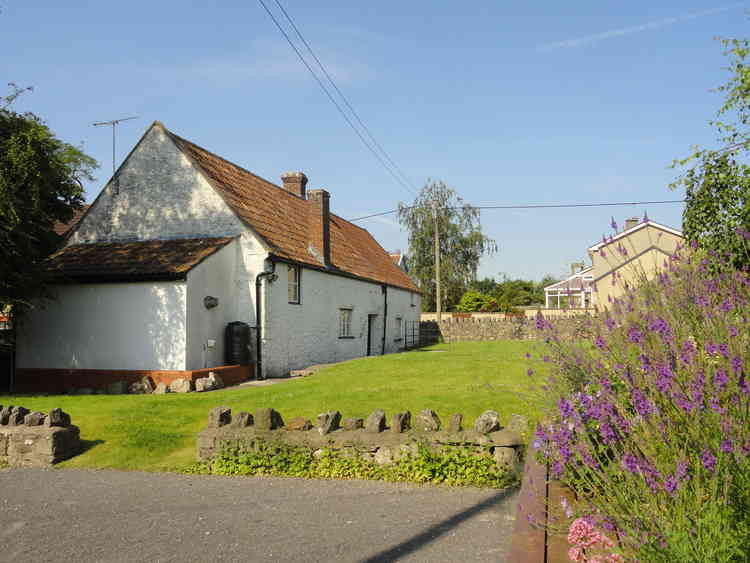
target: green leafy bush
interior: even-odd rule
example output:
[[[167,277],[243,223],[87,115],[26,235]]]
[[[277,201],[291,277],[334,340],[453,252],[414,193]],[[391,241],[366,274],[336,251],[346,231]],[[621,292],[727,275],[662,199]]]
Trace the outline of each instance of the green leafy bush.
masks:
[[[381,466],[352,452],[346,452],[324,449],[316,457],[308,447],[283,444],[273,444],[259,443],[254,450],[227,449],[210,461],[190,466],[186,471],[190,473],[225,475],[264,475],[334,479],[360,479],[439,484],[454,486],[467,486],[503,488],[514,484],[517,479],[511,472],[500,470],[492,457],[476,455],[457,447],[435,451],[423,444],[419,445],[416,453],[406,455],[391,464]]]

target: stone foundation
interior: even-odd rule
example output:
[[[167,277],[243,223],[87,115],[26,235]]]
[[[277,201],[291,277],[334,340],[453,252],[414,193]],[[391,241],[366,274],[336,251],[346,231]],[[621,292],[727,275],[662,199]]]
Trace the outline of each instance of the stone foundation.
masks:
[[[48,414],[37,412],[31,412],[23,407],[9,405],[4,408],[0,407],[0,465],[15,467],[46,467],[80,453],[81,445],[79,428],[70,424],[70,417],[59,409],[54,409]]]

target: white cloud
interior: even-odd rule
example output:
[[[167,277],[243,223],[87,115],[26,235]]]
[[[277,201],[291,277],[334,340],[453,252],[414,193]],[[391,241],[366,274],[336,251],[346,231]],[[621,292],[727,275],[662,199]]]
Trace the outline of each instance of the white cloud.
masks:
[[[606,31],[590,35],[544,44],[536,47],[538,51],[547,51],[564,48],[573,48],[593,44],[605,40],[648,31],[656,30],[682,22],[723,12],[737,8],[746,3],[742,2],[693,13],[676,16],[653,21],[634,26],[611,30]]]

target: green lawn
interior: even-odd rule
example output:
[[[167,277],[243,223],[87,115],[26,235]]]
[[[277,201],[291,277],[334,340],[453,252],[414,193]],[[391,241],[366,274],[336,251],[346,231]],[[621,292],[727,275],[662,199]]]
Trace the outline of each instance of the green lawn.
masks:
[[[533,389],[527,370],[530,363],[525,357],[526,352],[533,352],[539,344],[517,341],[442,344],[418,351],[354,360],[326,368],[310,377],[262,387],[237,388],[205,393],[155,395],[85,396],[0,396],[0,404],[14,404],[45,412],[57,406],[71,414],[74,424],[79,426],[87,447],[84,453],[62,464],[71,467],[159,470],[179,469],[194,461],[196,435],[205,425],[209,408],[220,405],[251,412],[260,407],[274,407],[286,419],[301,415],[313,419],[320,412],[336,409],[345,417],[356,416],[365,417],[376,408],[385,408],[388,418],[396,411],[410,410],[413,415],[425,408],[436,410],[445,423],[454,412],[464,413],[464,427],[473,424],[475,417],[490,407],[499,412],[504,423],[512,413],[522,414],[534,420],[540,412],[542,399]],[[542,370],[544,365],[534,361],[533,369]]]

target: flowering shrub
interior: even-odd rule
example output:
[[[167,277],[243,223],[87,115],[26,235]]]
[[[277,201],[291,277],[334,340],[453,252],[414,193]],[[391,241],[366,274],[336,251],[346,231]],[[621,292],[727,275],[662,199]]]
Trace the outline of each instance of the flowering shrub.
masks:
[[[620,563],[624,560],[618,553],[608,553],[605,555],[591,553],[596,550],[609,551],[614,547],[614,542],[605,535],[601,533],[585,518],[578,518],[571,523],[567,537],[568,543],[572,546],[567,553],[570,560],[576,562],[599,563]]]
[[[590,338],[572,342],[557,335],[553,326],[540,317],[536,325],[546,332],[552,374],[545,390],[557,397],[553,422],[537,428],[535,446],[549,464],[551,473],[575,490],[588,524],[602,530],[618,542],[620,552],[640,561],[746,561],[750,553],[750,366],[750,277],[747,272],[733,270],[721,257],[696,250],[671,257],[655,278],[627,290],[592,322]],[[584,546],[572,545],[570,556],[575,561],[584,561]],[[578,523],[580,537],[587,537]]]

